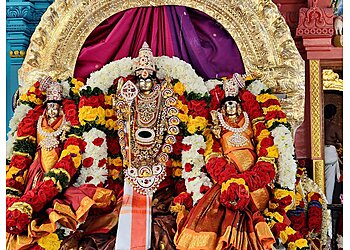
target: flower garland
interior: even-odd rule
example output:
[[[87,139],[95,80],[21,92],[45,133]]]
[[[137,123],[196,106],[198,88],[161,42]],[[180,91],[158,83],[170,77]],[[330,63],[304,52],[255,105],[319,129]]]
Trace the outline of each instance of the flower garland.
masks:
[[[166,77],[170,77],[179,81],[183,83],[188,93],[192,92],[198,94],[204,95],[207,91],[202,78],[197,75],[191,65],[180,59],[176,57],[160,56],[162,57],[155,57],[154,59],[156,64],[158,68],[157,75],[159,79],[165,79]],[[129,57],[120,60],[114,61],[106,65],[96,72],[92,73],[87,81],[87,85],[92,88],[97,87],[105,93],[106,93],[116,78],[121,77],[126,77],[133,74],[134,72],[133,66],[136,59],[132,59]]]
[[[13,151],[12,155],[11,160],[6,170],[6,192],[8,200],[7,201],[7,206],[11,205],[15,199],[12,198],[21,196],[25,188],[25,180],[27,175],[28,169],[34,158],[36,150],[36,125],[40,116],[43,112],[43,108],[41,104],[33,109],[30,109],[27,114],[19,124],[16,133],[16,138],[13,144]]]
[[[197,203],[202,198],[205,193],[212,185],[212,183],[205,170],[205,166],[204,155],[206,147],[204,132],[208,124],[209,111],[208,106],[208,93],[203,94],[195,93],[194,91],[200,92],[193,89],[188,89],[188,86],[179,81],[175,80],[174,91],[179,97],[175,106],[179,111],[178,116],[181,122],[180,127],[184,136],[177,136],[177,140],[173,151],[182,164],[182,169],[176,164],[175,160],[173,164],[173,176],[180,176],[185,180],[185,184],[187,195],[191,196],[190,202],[194,202],[190,207]],[[189,202],[189,199],[175,198],[174,203],[175,205],[177,201],[185,201]],[[200,82],[203,86],[197,89],[205,88],[204,83]],[[187,196],[180,193],[180,197]]]
[[[264,210],[264,215],[272,231],[276,237],[281,239],[282,243],[288,247],[288,249],[304,249],[308,248],[307,242],[301,233],[296,231],[291,227],[289,226],[290,222],[287,219],[286,212],[291,209],[295,198],[295,194],[294,190],[296,171],[296,164],[293,157],[294,149],[291,134],[288,128],[290,127],[286,120],[286,116],[282,110],[279,102],[276,96],[269,94],[266,86],[259,81],[253,81],[249,88],[256,93],[260,93],[256,97],[256,101],[259,102],[265,118],[266,128],[270,131],[273,136],[274,143],[277,147],[279,156],[277,163],[278,163],[278,176],[276,181],[277,185],[273,191],[273,197],[269,202],[268,208]]]
[[[182,152],[182,164],[184,167],[182,172],[182,176],[185,180],[186,189],[188,193],[192,194],[193,205],[195,204],[202,198],[204,194],[212,185],[211,181],[206,174],[201,170],[205,167],[205,163],[203,155],[206,144],[202,135],[192,135],[184,138],[182,142],[184,146],[184,150]]]
[[[73,186],[78,187],[82,185],[87,183],[95,185],[101,187],[105,184],[108,175],[108,171],[106,167],[107,161],[107,149],[106,134],[103,132],[93,127],[89,132],[84,132],[82,138],[87,144],[86,149],[82,157],[82,167],[80,170],[80,174],[77,179]]]

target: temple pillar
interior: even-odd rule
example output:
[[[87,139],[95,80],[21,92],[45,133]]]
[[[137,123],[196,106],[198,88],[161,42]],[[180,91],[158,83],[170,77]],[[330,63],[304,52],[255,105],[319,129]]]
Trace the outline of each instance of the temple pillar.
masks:
[[[6,52],[7,56],[6,71],[7,76],[6,79],[6,94],[7,98],[6,103],[6,120],[8,125],[8,123],[13,114],[12,107],[12,97],[17,89],[18,87],[18,70],[22,65],[30,40],[30,38],[41,18],[41,17],[53,0],[38,0],[34,1],[14,0],[7,0],[6,5],[6,17],[7,21],[6,26]],[[9,129],[7,126],[7,132]]]
[[[337,48],[332,45],[332,38],[334,35],[334,29],[333,25],[334,19],[333,9],[330,5],[330,1],[324,0],[308,0],[308,7],[299,9],[299,19],[298,26],[296,30],[296,36],[301,37],[304,53],[302,55],[306,62],[306,90],[306,95],[309,99],[309,114],[305,114],[305,125],[309,127],[305,129],[309,131],[310,151],[310,157],[312,161],[313,171],[313,179],[325,193],[324,153],[323,103],[322,65],[322,60],[337,60],[342,59],[342,48]]]

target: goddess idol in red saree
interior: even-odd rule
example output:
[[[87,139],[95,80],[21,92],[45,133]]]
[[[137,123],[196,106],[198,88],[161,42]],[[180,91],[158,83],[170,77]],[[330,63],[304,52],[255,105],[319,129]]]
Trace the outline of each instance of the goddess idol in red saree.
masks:
[[[224,86],[226,96],[222,102],[222,109],[211,111],[213,124],[211,130],[216,140],[221,146],[220,152],[214,152],[206,157],[206,163],[207,169],[215,184],[189,213],[188,215],[183,217],[179,213],[178,220],[178,230],[175,240],[178,249],[221,249],[256,250],[271,249],[274,242],[274,237],[260,212],[266,207],[269,195],[265,186],[251,193],[245,180],[244,173],[248,174],[254,166],[257,160],[257,156],[254,151],[255,147],[252,141],[254,133],[247,113],[242,110],[237,96],[238,92],[238,85],[232,81],[225,81]]]

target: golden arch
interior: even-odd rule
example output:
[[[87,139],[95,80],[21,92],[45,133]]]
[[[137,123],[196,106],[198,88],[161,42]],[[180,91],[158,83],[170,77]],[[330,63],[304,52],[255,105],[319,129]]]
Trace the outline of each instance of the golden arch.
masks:
[[[275,5],[271,0],[147,0],[56,0],[47,10],[44,14],[32,37],[24,62],[19,72],[19,81],[22,91],[39,78],[48,74],[55,78],[63,79],[73,75],[75,64],[80,50],[88,35],[103,21],[114,14],[130,8],[146,6],[179,5],[190,7],[202,11],[217,20],[228,31],[235,41],[243,58],[246,72],[260,77],[277,93],[287,93],[287,98],[282,100],[282,104],[294,128],[303,121],[304,91],[304,63],[293,42],[288,26]]]

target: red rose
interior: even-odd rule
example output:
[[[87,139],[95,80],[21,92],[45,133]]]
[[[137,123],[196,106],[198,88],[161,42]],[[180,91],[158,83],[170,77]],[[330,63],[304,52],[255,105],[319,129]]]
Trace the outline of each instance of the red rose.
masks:
[[[286,118],[286,116],[284,112],[282,111],[271,111],[267,112],[267,113],[265,117],[266,120],[277,119]]]
[[[40,82],[38,80],[34,85],[35,88],[39,88],[40,84]]]
[[[255,128],[256,132],[255,133],[255,137],[258,137],[260,134],[262,130],[266,129],[266,127],[263,121],[261,121],[255,124]]]
[[[182,143],[183,146],[182,147],[183,151],[189,151],[191,149],[191,145],[183,144]]]
[[[29,224],[30,220],[27,214],[23,214],[17,209],[16,209],[12,211],[8,210],[6,212],[6,231],[9,233],[16,234],[20,234],[24,231],[27,230],[27,225]]]
[[[75,168],[73,160],[72,160],[70,155],[67,155],[57,162],[54,167],[55,168],[59,169],[60,168],[65,169],[69,174],[71,178],[76,172],[76,168]]]
[[[210,110],[218,110],[216,109],[220,108],[221,101],[224,99],[225,95],[224,90],[218,85],[216,85],[214,89],[213,89],[209,92],[211,96]]]
[[[25,186],[19,182],[13,179],[6,179],[6,187],[11,187],[18,190],[23,191],[24,191]]]
[[[115,138],[107,137],[107,143],[108,153],[112,155],[115,155],[119,153],[120,151],[120,146],[118,140],[118,138]]]
[[[89,97],[87,101],[87,105],[93,107],[93,108],[97,108],[97,107],[101,106],[99,102],[99,100],[98,96],[93,96]]]
[[[200,193],[204,194],[210,189],[209,186],[202,185],[200,188]]]
[[[297,231],[301,231],[302,228],[305,227],[306,224],[306,220],[305,213],[302,211],[299,212],[290,214],[289,217],[289,218],[291,221],[293,229],[295,229]]]
[[[285,230],[287,226],[287,225],[283,223],[277,222],[272,229],[274,235],[279,235],[280,233],[281,232]]]
[[[19,155],[15,155],[11,158],[10,167],[15,167],[19,169],[26,169],[31,163],[32,162],[31,159],[24,156]]]
[[[46,250],[40,246],[40,245],[36,245],[30,248],[33,250]]]
[[[311,196],[311,200],[318,201],[321,197],[319,193],[315,193]]]
[[[220,202],[226,207],[232,210],[242,210],[248,206],[250,199],[249,193],[248,191],[243,185],[235,183],[231,183],[227,190],[223,191],[220,196]]]
[[[188,102],[189,114],[190,115],[195,118],[197,116],[206,117],[204,118],[208,119],[209,113],[209,111],[206,106],[207,106],[207,104],[205,100],[192,100]]]
[[[19,199],[19,197],[12,197],[6,196],[6,209],[11,206],[12,206],[13,203],[18,201]]]
[[[67,120],[68,121],[69,121],[72,126],[76,126],[80,125],[78,117],[78,111],[77,106],[73,100],[65,99],[63,102],[63,109],[65,116]]]
[[[100,160],[98,164],[98,168],[99,166],[100,168],[104,166],[106,163],[106,159],[104,158]]]
[[[181,155],[183,147],[182,140],[183,140],[183,136],[179,135],[177,135],[176,138],[176,142],[173,146],[173,154],[177,155]]]
[[[193,201],[192,197],[189,193],[185,192],[183,192],[178,195],[178,196],[174,198],[173,203],[176,204],[184,205],[187,210],[190,210],[193,206]]]
[[[322,208],[320,208],[316,206],[312,206],[308,208],[308,219],[307,223],[308,225],[309,231],[313,231],[312,230],[316,233],[320,232],[322,224]]]
[[[180,180],[176,182],[175,187],[175,191],[176,195],[178,195],[183,192],[186,192],[185,180],[184,179],[180,179]]]
[[[187,101],[185,96],[183,95],[179,96],[178,95],[178,100],[180,100],[181,101],[183,105],[187,105]]]
[[[273,138],[270,136],[269,136],[265,138],[261,141],[261,147],[263,148],[267,148],[273,146],[274,144]]]
[[[88,168],[92,166],[94,159],[91,157],[87,157],[89,158],[85,158],[82,163],[84,167]]]
[[[208,172],[211,177],[216,181],[218,181],[220,175],[224,170],[227,163],[227,161],[223,158],[213,157],[207,162],[206,167]]]
[[[92,143],[96,146],[101,146],[104,141],[104,139],[102,138],[98,138],[94,139]]]
[[[231,164],[229,163],[227,164],[226,164],[224,169],[219,175],[217,181],[220,185],[224,182],[231,178],[236,178],[237,176],[237,171],[235,167]]]
[[[186,172],[190,172],[191,171],[193,167],[190,163],[186,163],[185,166],[185,170]]]
[[[268,107],[274,105],[280,106],[280,102],[276,99],[270,99],[268,100],[263,103],[261,103],[261,106],[264,107]]]
[[[198,153],[203,155],[205,151],[203,148],[201,148],[197,150]]]
[[[72,137],[70,137],[65,141],[64,148],[65,149],[70,145],[75,145],[79,147],[80,149],[80,153],[83,153],[85,150],[86,144],[85,140],[84,142],[81,138]]]

